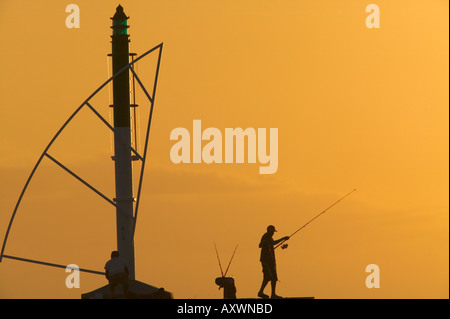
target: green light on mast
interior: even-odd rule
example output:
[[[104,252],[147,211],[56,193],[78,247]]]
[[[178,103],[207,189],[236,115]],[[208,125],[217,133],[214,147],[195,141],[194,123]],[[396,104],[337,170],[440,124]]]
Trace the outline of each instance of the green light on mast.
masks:
[[[113,20],[113,25],[112,27],[113,31],[113,35],[127,35],[127,28],[130,28],[127,24],[127,20],[130,19],[124,13],[123,8],[120,4],[116,9],[116,11],[114,15],[111,19]]]

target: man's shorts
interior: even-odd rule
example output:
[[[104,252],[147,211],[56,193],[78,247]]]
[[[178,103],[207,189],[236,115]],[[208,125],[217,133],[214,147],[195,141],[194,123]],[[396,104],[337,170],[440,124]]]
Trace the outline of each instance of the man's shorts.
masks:
[[[123,285],[124,289],[128,287],[128,275],[124,272],[115,274],[109,276],[109,284],[111,287],[115,287],[119,283]]]
[[[277,273],[276,269],[276,265],[275,263],[271,263],[261,262],[262,264],[262,268],[263,270],[264,280],[273,281],[278,281]]]

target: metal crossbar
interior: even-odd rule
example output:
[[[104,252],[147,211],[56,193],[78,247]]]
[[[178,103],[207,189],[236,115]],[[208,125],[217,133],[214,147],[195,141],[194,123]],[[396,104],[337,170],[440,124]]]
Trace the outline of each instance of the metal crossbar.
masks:
[[[76,269],[72,267],[64,266],[64,265],[46,262],[29,259],[13,256],[7,255],[3,255],[3,258],[6,258],[21,261],[39,264],[54,267],[67,269],[78,270],[82,272],[84,272],[96,274],[101,275],[105,275],[105,273],[103,272],[92,270],[81,268]]]
[[[102,193],[95,188],[76,174],[53,157],[47,153],[45,153],[45,156],[51,160],[63,169],[82,183],[89,188],[108,202],[112,205],[116,207],[116,204]]]
[[[151,123],[152,119],[154,102],[156,95],[156,91],[159,73],[162,54],[163,44],[162,42],[159,47],[159,52],[154,82],[152,95],[153,97],[152,99],[133,69],[134,68],[130,68],[136,79],[141,87],[145,93],[151,104],[150,111],[147,128],[145,141],[143,158],[140,175],[137,194],[136,201],[134,217],[135,221],[133,226],[132,237],[134,239],[135,230],[137,221],[138,211],[141,196],[143,176],[147,155],[148,149],[148,144],[150,132]]]
[[[114,128],[93,108],[87,101],[86,104],[94,113],[114,134]],[[143,160],[142,156],[128,143],[121,139],[121,143],[122,141],[141,161]],[[120,139],[120,136],[119,137]]]

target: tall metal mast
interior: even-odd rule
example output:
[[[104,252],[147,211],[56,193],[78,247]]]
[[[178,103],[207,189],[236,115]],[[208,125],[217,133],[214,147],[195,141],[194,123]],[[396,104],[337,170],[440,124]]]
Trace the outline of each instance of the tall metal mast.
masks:
[[[134,201],[132,177],[131,138],[130,115],[130,81],[129,70],[126,70],[113,79],[114,141],[115,179],[116,198],[114,198],[116,205],[117,247],[121,258],[127,265],[130,272],[129,279],[135,280],[135,268],[133,230],[134,225],[133,212],[133,205]],[[113,74],[114,74],[129,64],[129,36],[127,30],[129,27],[127,23],[128,18],[125,14],[122,7],[119,4],[112,19],[112,27],[113,31],[112,40],[112,56]]]
[[[129,57],[136,54],[129,54],[129,37],[127,31],[128,27],[127,22],[128,18],[123,11],[123,9],[119,4],[114,15],[112,26],[113,31],[112,40],[112,53],[113,75],[95,90],[73,113],[60,128],[43,151],[27,180],[21,192],[11,217],[0,252],[0,262],[4,258],[54,267],[68,269],[66,265],[20,257],[5,254],[6,243],[15,217],[21,202],[33,176],[44,159],[49,159],[116,208],[117,238],[117,248],[121,257],[127,264],[129,271],[129,287],[127,297],[134,298],[150,298],[155,299],[172,298],[172,294],[160,288],[135,280],[134,241],[134,234],[142,188],[142,182],[148,147],[150,128],[162,53],[163,42],[129,62]],[[114,134],[114,149],[116,197],[112,200],[75,173],[62,163],[49,154],[50,148],[67,126],[83,108],[89,108]],[[134,103],[130,105],[130,71],[133,75],[133,92],[136,80],[150,103],[149,115],[145,140],[143,157],[133,148],[131,143],[132,131],[136,129],[131,123],[131,112],[130,107],[138,107]],[[159,52],[154,82],[153,89],[149,94],[134,70],[135,64],[154,51]],[[113,125],[103,118],[90,103],[91,99],[112,81],[113,83],[113,111],[114,121]],[[133,195],[132,160],[141,160],[141,167],[136,200]],[[111,297],[110,286],[106,285],[91,292],[82,294],[82,298],[107,298]],[[106,274],[102,272],[79,267],[79,271],[102,275]]]

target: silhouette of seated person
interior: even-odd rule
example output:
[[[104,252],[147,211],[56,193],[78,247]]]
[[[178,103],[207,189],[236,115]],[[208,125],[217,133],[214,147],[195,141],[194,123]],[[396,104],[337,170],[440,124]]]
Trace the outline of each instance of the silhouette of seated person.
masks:
[[[119,257],[119,252],[114,250],[111,254],[111,258],[105,265],[105,271],[106,269],[105,275],[109,282],[110,289],[112,294],[112,297],[115,298],[115,290],[118,284],[122,284],[125,297],[128,293],[128,279],[129,271],[126,265]]]

